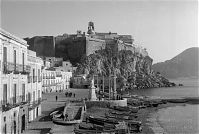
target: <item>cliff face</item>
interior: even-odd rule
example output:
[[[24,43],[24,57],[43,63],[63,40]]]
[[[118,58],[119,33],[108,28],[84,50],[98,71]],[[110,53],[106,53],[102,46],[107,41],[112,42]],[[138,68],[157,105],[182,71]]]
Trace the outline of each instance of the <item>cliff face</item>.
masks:
[[[92,74],[98,74],[106,76],[114,75],[115,74],[117,75],[117,79],[122,83],[118,83],[120,84],[123,83],[123,88],[133,88],[131,87],[142,88],[158,87],[167,86],[172,86],[172,82],[171,84],[167,79],[163,77],[158,73],[159,74],[155,73],[154,72],[151,68],[153,60],[148,56],[144,57],[140,55],[129,50],[122,50],[116,53],[114,53],[110,50],[108,49],[104,49],[106,50],[100,50],[95,53],[83,58],[78,66],[76,74],[80,74],[85,73],[89,75]]]

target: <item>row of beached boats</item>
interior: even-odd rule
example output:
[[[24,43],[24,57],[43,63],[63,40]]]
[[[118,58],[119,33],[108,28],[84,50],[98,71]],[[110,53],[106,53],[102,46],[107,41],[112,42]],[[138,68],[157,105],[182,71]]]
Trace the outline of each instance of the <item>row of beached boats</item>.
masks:
[[[141,122],[139,121],[134,121],[137,117],[138,108],[121,107],[119,106],[110,107],[110,108],[109,112],[105,113],[104,116],[96,117],[92,116],[88,116],[84,118],[84,114],[86,111],[86,107],[84,102],[84,104],[72,105],[70,104],[65,106],[64,109],[53,111],[50,115],[52,119],[53,122],[60,125],[71,125],[76,124],[74,128],[74,133],[77,134],[105,134],[129,134],[133,132],[141,132],[142,130]],[[67,112],[67,118],[65,115]],[[82,120],[85,119],[84,121]]]
[[[135,121],[137,117],[137,115],[135,111],[124,107],[114,106],[116,107],[111,107],[111,108],[108,113],[105,113],[105,115],[100,117],[98,117],[90,116],[86,117],[86,121],[76,125],[74,130],[75,134],[92,134],[96,133],[103,134],[130,134],[136,132],[141,132],[142,130],[142,123],[139,121]]]

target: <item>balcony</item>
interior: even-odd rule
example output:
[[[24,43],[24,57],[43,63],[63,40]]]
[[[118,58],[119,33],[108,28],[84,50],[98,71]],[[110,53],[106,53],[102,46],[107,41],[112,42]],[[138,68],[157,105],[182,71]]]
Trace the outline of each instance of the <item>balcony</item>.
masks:
[[[31,67],[28,65],[20,65],[20,73],[25,74],[29,74],[31,71]]]
[[[32,81],[32,76],[28,76],[28,83],[31,83]]]
[[[15,64],[10,62],[3,62],[3,71],[6,75],[7,74],[14,72],[16,74],[22,73],[25,74],[30,73],[30,66],[26,65],[19,64]]]
[[[41,104],[41,100],[43,99],[39,98],[38,99],[38,100],[30,102],[29,109],[30,110],[34,109],[36,107]]]
[[[3,72],[6,74],[12,73],[15,69],[15,67],[13,63],[7,62],[3,62]]]
[[[38,82],[41,82],[42,80],[42,76],[38,76]]]
[[[37,76],[33,76],[33,83],[37,82]]]
[[[10,98],[11,99],[1,101],[1,108],[3,112],[7,111],[13,108],[24,105],[28,103],[29,102],[25,100],[25,96],[21,96],[23,95],[19,96],[18,96]]]
[[[62,77],[62,74],[56,74],[56,77]]]

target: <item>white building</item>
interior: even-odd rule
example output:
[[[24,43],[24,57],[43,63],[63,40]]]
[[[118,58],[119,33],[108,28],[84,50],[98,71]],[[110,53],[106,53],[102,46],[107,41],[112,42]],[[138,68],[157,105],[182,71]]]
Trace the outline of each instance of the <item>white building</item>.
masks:
[[[43,87],[42,85],[43,90],[41,91],[45,92],[43,93],[50,92],[62,91],[69,88],[70,83],[70,79],[72,76],[72,72],[57,71],[56,68],[51,67],[53,68],[44,69],[42,72],[43,79],[42,83]]]
[[[28,51],[28,64],[31,68],[30,74],[28,74],[28,96],[30,104],[29,107],[29,121],[31,121],[35,119],[39,116],[41,115],[41,108],[42,84],[42,74],[43,60],[41,58],[37,57],[36,56],[36,52],[29,50]]]
[[[30,72],[30,66],[28,66],[27,57],[27,46],[28,48],[27,42],[1,29],[0,30],[0,103],[1,101],[0,108],[0,133],[3,134],[20,134],[26,129],[28,121],[28,95],[27,76]]]

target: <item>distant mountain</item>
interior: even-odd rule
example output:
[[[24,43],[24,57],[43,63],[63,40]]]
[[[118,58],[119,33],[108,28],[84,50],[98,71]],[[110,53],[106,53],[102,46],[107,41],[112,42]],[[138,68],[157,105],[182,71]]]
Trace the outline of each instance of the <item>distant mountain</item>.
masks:
[[[164,76],[168,78],[188,77],[198,77],[199,69],[199,48],[197,47],[194,47],[187,49],[183,51],[183,52],[171,59],[164,62],[157,63],[152,66],[152,67],[155,72],[159,72]]]

